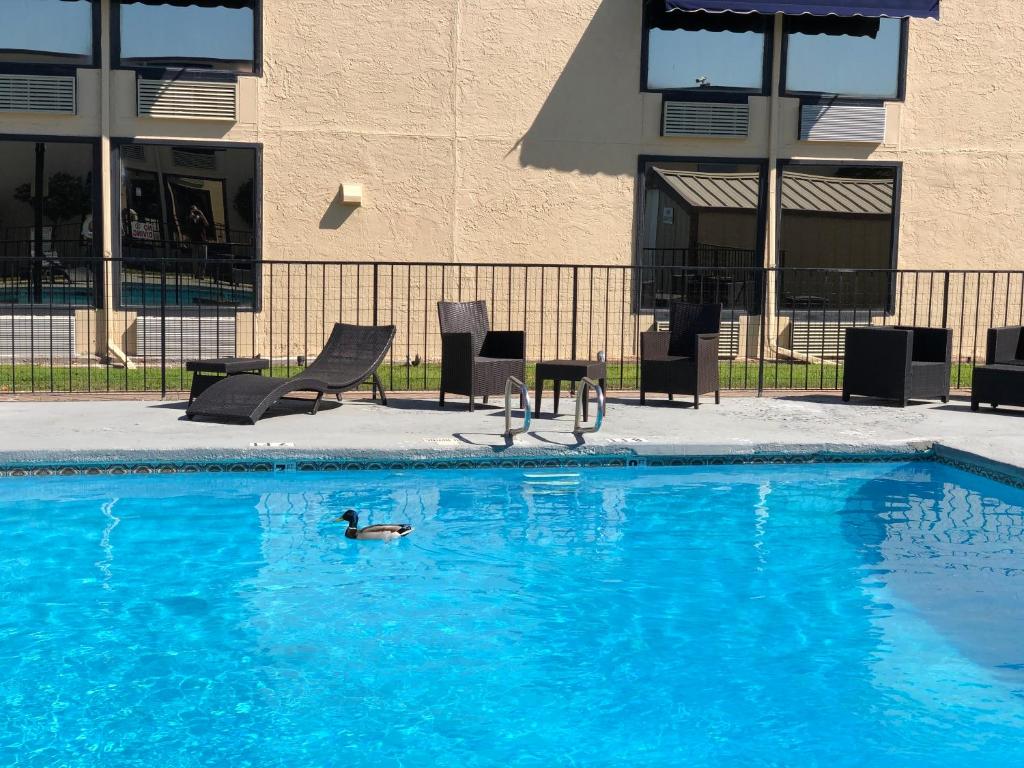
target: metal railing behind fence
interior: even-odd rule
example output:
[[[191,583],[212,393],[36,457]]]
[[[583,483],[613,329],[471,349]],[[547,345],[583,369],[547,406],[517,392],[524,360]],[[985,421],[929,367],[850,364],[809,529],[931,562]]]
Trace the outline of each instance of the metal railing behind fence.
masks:
[[[640,332],[667,328],[669,302],[674,299],[723,304],[720,355],[722,388],[741,391],[841,389],[845,328],[869,324],[943,326],[954,329],[952,387],[968,389],[990,327],[1020,324],[1024,318],[1024,273],[1003,271],[850,270],[682,264],[677,260],[628,266],[253,261],[249,254],[189,253],[165,258],[132,256],[124,259],[0,257],[0,393],[181,392],[190,388],[186,360],[217,355],[268,358],[271,375],[290,375],[314,360],[336,322],[396,325],[396,339],[380,373],[388,390],[435,390],[439,383],[440,338],[436,310],[437,301],[486,299],[492,328],[525,330],[528,360],[594,357],[599,349],[607,352],[609,390],[637,389]]]

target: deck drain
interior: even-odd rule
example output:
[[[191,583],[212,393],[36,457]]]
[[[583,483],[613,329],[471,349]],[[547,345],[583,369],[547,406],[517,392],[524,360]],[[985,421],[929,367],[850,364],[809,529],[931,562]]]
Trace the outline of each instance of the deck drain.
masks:
[[[424,441],[432,444],[441,445],[456,445],[460,442],[458,439],[450,437],[428,437],[423,439]]]
[[[290,442],[252,442],[248,445],[252,448],[290,448],[294,447],[294,443]]]
[[[648,442],[645,438],[639,437],[610,437],[605,439],[607,443],[644,443]]]

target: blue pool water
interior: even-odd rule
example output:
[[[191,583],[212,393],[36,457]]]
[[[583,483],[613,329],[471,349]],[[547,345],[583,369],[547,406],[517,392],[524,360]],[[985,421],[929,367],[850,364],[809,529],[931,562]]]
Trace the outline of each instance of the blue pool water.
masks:
[[[0,488],[0,764],[34,766],[723,766],[1021,766],[1024,760],[1024,493],[938,464],[905,464],[639,469],[430,471],[9,479]],[[417,527],[411,538],[392,544],[347,541],[332,519],[349,505],[368,512],[362,522],[409,521]]]

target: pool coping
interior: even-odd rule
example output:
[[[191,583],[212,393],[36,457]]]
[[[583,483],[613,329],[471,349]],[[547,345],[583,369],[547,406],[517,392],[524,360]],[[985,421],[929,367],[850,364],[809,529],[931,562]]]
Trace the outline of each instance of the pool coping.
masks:
[[[148,474],[282,472],[323,472],[385,470],[595,467],[630,467],[776,465],[866,463],[901,461],[933,461],[957,468],[1015,487],[1024,488],[1024,468],[998,461],[931,440],[910,440],[897,442],[850,445],[797,444],[740,446],[724,445],[637,444],[629,447],[602,445],[548,448],[510,446],[500,450],[415,450],[305,451],[293,449],[253,450],[201,450],[89,452],[71,454],[55,451],[30,453],[0,452],[0,477],[28,477],[94,475],[144,475]]]

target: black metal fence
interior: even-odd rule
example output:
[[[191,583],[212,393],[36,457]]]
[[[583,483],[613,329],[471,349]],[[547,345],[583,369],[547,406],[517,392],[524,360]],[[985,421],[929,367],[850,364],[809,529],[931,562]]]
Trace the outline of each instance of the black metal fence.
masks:
[[[723,303],[720,357],[722,388],[740,390],[832,390],[842,387],[844,328],[866,324],[944,326],[954,329],[953,388],[970,388],[974,364],[983,356],[987,328],[1024,322],[1024,272],[984,271],[769,269],[663,258],[632,266],[254,261],[251,257],[204,252],[160,256],[133,254],[115,260],[49,255],[42,259],[0,256],[0,393],[175,393],[189,389],[188,359],[222,356],[269,358],[271,375],[290,375],[314,359],[336,321],[397,326],[396,340],[380,374],[389,390],[431,390],[438,387],[440,348],[436,301],[486,299],[493,328],[526,330],[529,359],[592,358],[603,350],[609,362],[609,388],[637,389],[640,332],[666,326],[670,300]]]

